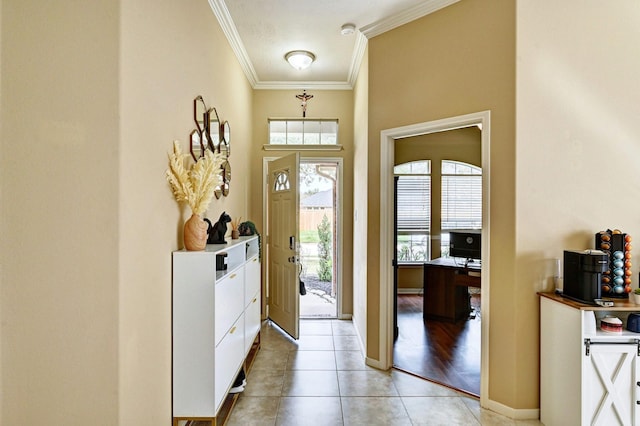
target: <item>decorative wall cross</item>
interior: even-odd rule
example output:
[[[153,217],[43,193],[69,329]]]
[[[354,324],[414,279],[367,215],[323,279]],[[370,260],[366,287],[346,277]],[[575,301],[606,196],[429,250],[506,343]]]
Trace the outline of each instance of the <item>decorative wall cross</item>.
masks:
[[[304,90],[302,95],[296,95],[297,99],[301,100],[301,105],[303,113],[303,118],[307,117],[306,116],[306,112],[307,104],[308,100],[312,99],[314,95],[310,95],[306,94],[306,90]]]

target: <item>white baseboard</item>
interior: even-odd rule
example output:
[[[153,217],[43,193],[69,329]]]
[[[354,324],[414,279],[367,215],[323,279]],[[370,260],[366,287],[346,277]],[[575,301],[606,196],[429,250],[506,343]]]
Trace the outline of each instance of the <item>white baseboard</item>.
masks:
[[[376,368],[380,370],[385,370],[382,365],[380,361],[367,357],[365,357],[365,364],[372,367]]]
[[[356,321],[353,316],[352,316],[351,320],[353,324],[354,330],[355,330],[357,339],[359,343],[361,354],[366,363],[366,350],[365,343],[361,336],[358,328],[356,325]]]
[[[539,408],[535,409],[518,409],[512,408],[492,400],[487,400],[486,406],[483,406],[483,408],[488,409],[509,418],[516,420],[532,420],[539,419],[540,412]]]
[[[398,288],[398,294],[423,294],[423,289],[421,288]]]

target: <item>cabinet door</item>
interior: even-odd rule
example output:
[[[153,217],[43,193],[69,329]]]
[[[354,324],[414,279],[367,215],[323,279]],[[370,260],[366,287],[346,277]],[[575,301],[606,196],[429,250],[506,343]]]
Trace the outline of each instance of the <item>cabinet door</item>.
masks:
[[[229,390],[232,386],[237,374],[244,359],[244,315],[241,315],[231,327],[229,331],[215,349],[215,398],[216,416],[224,398]]]
[[[259,260],[258,255],[247,261],[245,268],[245,288],[244,303],[245,307],[249,305],[252,301],[255,295],[261,288],[261,269]]]
[[[215,288],[215,344],[218,345],[220,341],[225,335],[239,316],[241,315],[244,309],[244,269],[240,268],[229,274],[216,283]]]
[[[638,378],[638,346],[634,344],[616,344],[595,342],[589,345],[588,356],[586,348],[583,353],[582,424],[610,426],[608,425],[635,425],[638,419]]]
[[[247,307],[245,311],[245,357],[249,351],[261,327],[260,318],[260,293],[257,292]]]

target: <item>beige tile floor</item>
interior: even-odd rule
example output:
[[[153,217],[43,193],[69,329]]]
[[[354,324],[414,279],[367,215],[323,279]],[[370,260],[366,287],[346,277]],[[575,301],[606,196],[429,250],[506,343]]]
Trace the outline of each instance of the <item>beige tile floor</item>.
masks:
[[[353,325],[350,321],[336,320],[300,320],[300,339],[296,342],[284,334],[275,326],[267,322],[262,327],[262,347],[247,378],[247,386],[240,396],[227,424],[231,426],[262,425],[386,425],[540,425],[539,421],[515,421],[481,408],[478,400],[444,387],[395,370],[381,371],[365,365]]]

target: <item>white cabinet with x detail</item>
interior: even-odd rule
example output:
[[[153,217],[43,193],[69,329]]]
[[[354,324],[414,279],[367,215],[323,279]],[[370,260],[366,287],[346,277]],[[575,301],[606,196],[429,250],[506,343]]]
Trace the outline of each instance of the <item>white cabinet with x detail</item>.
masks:
[[[640,425],[640,333],[628,332],[625,325],[629,312],[640,312],[640,307],[629,302],[616,300],[613,307],[602,307],[583,304],[569,300],[557,295],[544,293],[540,295],[540,419],[545,426],[563,425],[601,425],[605,426],[622,425]],[[622,326],[620,331],[602,330],[601,325],[603,318],[614,317],[621,320]]]

